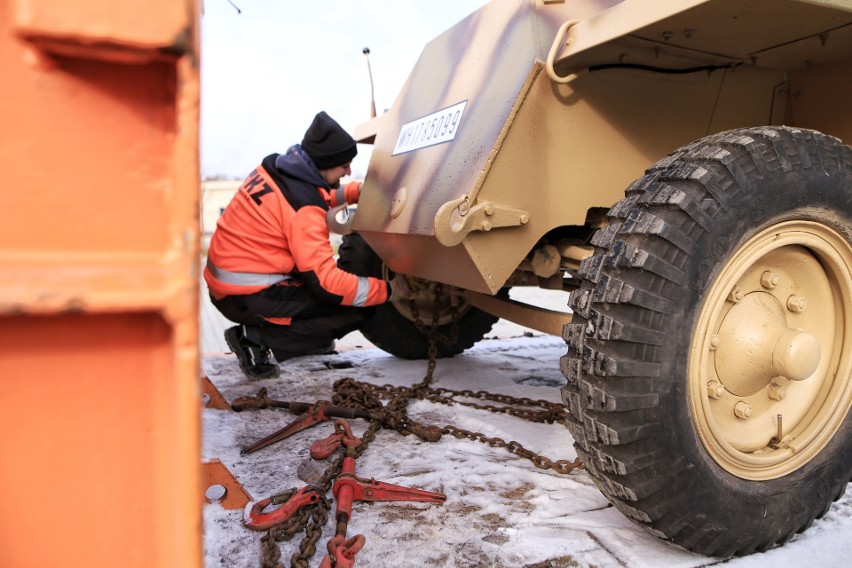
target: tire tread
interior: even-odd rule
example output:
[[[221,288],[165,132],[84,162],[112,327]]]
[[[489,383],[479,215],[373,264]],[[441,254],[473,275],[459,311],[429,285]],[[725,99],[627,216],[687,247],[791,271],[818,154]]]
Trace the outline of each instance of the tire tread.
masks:
[[[746,554],[781,544],[809,525],[841,495],[852,475],[852,460],[823,470],[825,488],[818,502],[801,505],[806,511],[775,521],[767,529],[744,530],[720,525],[719,519],[706,519],[702,508],[692,505],[692,499],[729,499],[689,485],[694,464],[684,455],[672,456],[668,446],[676,435],[662,427],[665,421],[663,402],[678,386],[663,360],[667,338],[671,336],[671,318],[686,308],[678,295],[687,289],[697,292],[710,277],[710,268],[689,264],[715,227],[717,217],[741,215],[744,226],[756,226],[766,196],[748,194],[755,181],[770,175],[788,178],[817,168],[837,179],[837,190],[846,191],[845,202],[852,204],[852,149],[835,138],[794,127],[757,127],[714,134],[669,154],[628,187],[624,198],[611,207],[608,226],[598,231],[591,240],[596,252],[580,264],[581,287],[571,295],[569,305],[576,319],[563,330],[568,352],[559,362],[567,383],[561,394],[570,412],[566,423],[575,440],[575,447],[596,484],[618,509],[652,533],[698,553],[723,557]],[[730,246],[722,236],[708,248]],[[750,208],[739,212],[737,206],[748,201]]]

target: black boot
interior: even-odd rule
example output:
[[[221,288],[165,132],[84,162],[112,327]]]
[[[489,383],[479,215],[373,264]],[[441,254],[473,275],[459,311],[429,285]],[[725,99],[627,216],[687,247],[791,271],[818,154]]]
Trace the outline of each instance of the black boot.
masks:
[[[246,334],[245,326],[235,326],[223,332],[226,342],[238,359],[241,370],[250,378],[261,379],[279,377],[279,367],[269,362],[269,349],[249,339]]]

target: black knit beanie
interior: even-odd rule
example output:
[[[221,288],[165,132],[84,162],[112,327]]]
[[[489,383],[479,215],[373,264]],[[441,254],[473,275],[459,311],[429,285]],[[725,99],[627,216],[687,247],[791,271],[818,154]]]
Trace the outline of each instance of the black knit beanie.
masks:
[[[357,154],[357,148],[355,140],[333,119],[322,110],[315,116],[302,141],[301,146],[320,170],[333,168],[350,162]]]

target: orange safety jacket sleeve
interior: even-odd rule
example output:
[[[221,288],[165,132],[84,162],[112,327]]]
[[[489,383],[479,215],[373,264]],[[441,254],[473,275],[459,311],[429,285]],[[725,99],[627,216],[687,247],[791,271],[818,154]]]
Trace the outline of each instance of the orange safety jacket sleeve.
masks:
[[[329,193],[330,199],[329,207],[335,207],[345,204],[357,204],[360,196],[361,182],[353,181],[334,190]]]
[[[358,276],[338,268],[333,256],[333,252],[329,239],[329,232],[326,220],[326,213],[322,208],[315,206],[304,206],[296,211],[287,227],[287,239],[299,276],[314,294],[329,302],[360,307],[372,306],[386,302],[390,295],[390,284],[378,278]]]

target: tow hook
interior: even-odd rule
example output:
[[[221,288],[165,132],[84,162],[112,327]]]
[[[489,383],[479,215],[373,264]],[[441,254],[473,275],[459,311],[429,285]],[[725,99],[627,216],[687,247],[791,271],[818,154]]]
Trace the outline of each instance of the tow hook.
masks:
[[[262,512],[266,507],[278,504],[275,498],[271,497],[247,504],[244,513],[244,525],[251,530],[260,531],[268,530],[289,520],[301,507],[314,504],[320,500],[320,493],[312,486],[305,486],[293,495],[280,507],[270,512]]]

